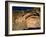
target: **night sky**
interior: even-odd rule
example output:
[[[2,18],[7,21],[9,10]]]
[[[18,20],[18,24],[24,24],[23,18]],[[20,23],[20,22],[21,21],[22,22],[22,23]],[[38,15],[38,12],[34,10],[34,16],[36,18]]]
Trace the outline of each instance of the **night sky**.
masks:
[[[13,5],[12,10],[28,10],[26,9],[32,10],[32,7],[20,7],[14,6]]]

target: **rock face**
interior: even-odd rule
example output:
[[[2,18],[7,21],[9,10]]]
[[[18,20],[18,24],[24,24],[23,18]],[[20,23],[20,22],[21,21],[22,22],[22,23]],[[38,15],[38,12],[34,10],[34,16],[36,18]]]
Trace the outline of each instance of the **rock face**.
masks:
[[[32,13],[27,13],[23,16],[18,16],[17,19],[14,19],[14,25],[13,30],[21,30],[29,28],[35,28],[40,27],[40,20],[39,16],[33,16]]]
[[[40,27],[40,22],[39,24],[40,20],[38,16],[30,16],[30,17],[26,19],[27,26],[28,28],[32,27],[30,28],[35,28]]]

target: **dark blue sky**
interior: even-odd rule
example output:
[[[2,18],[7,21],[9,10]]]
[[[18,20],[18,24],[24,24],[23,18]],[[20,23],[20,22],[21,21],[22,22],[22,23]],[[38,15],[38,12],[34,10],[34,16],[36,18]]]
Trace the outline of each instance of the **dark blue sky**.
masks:
[[[26,9],[32,10],[33,7],[20,7],[14,6],[13,5],[12,10],[28,10]]]

